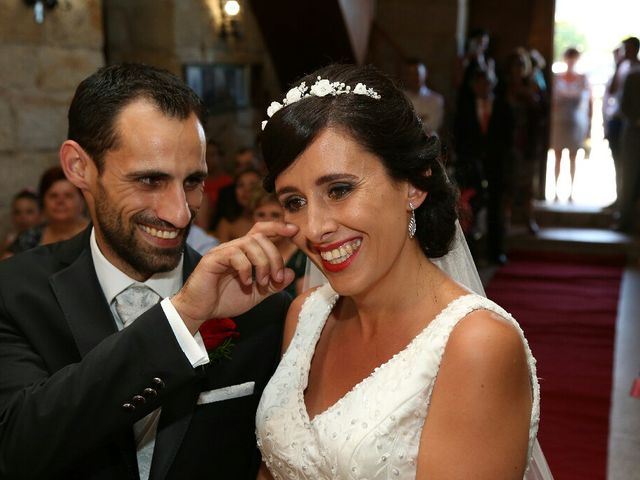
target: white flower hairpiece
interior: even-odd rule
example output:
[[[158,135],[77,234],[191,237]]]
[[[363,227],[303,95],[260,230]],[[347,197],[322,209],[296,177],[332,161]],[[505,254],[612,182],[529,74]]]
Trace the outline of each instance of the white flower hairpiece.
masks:
[[[324,97],[328,95],[334,96],[352,93],[350,94],[364,95],[377,100],[382,97],[373,88],[367,88],[366,84],[358,83],[353,89],[341,82],[331,82],[318,76],[316,81],[311,87],[307,87],[306,83],[304,82],[297,86],[290,89],[281,103],[274,100],[267,109],[267,114],[270,119],[277,111],[308,96]],[[262,121],[262,130],[264,130],[268,120]]]

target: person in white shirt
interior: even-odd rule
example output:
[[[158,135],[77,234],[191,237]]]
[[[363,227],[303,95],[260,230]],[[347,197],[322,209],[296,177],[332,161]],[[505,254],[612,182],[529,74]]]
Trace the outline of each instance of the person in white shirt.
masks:
[[[438,133],[442,127],[444,115],[444,97],[440,94],[430,89],[426,84],[428,73],[427,67],[422,61],[415,59],[409,59],[405,65],[405,88],[404,92],[412,103],[418,117],[422,120],[423,128],[427,134]]]
[[[187,239],[187,244],[197,251],[201,255],[205,255],[210,249],[219,245],[220,241],[215,237],[211,235],[194,223],[192,223]]]

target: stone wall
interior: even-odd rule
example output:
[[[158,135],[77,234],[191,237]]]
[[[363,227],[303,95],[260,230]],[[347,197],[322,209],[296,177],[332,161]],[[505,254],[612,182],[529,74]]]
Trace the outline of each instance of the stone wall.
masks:
[[[218,141],[229,157],[239,148],[254,145],[260,124],[266,114],[265,110],[268,101],[281,95],[271,60],[248,2],[240,0],[241,10],[237,19],[239,36],[222,38],[220,34],[221,13],[218,0],[105,0],[107,50],[108,63],[124,61],[138,61],[164,68],[182,77],[184,65],[190,63],[212,64],[220,63],[260,65],[261,74],[258,99],[253,107],[226,113],[218,113],[209,117],[206,128],[208,135]]]
[[[20,0],[3,0],[0,19],[0,238],[8,231],[10,202],[14,193],[25,187],[37,187],[39,176],[43,169],[57,162],[58,147],[66,137],[66,116],[68,105],[78,83],[104,63],[103,53],[102,0],[61,0],[55,10],[46,10],[43,24],[37,24],[34,20],[33,9]]]
[[[36,188],[41,170],[58,162],[57,151],[66,136],[66,113],[77,84],[103,64],[124,61],[139,61],[165,68],[181,76],[184,63],[248,63],[262,66],[259,99],[254,108],[211,116],[207,126],[208,133],[220,141],[224,149],[230,154],[240,147],[253,145],[268,101],[280,95],[278,83],[258,27],[247,2],[241,1],[242,9],[238,22],[241,35],[237,38],[221,38],[219,34],[220,3],[216,0],[60,0],[54,10],[46,10],[44,22],[38,25],[34,20],[33,9],[20,0],[3,0],[0,18],[0,169],[0,239],[8,232],[10,202],[14,193],[25,187]]]

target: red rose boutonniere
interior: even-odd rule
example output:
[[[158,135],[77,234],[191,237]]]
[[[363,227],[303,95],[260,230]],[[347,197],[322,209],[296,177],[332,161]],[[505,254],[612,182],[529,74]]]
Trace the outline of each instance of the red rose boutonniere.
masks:
[[[214,363],[224,358],[230,359],[232,350],[234,345],[233,340],[239,337],[235,321],[230,318],[216,318],[205,321],[202,325],[199,330],[201,334],[205,347],[209,355],[210,362]]]

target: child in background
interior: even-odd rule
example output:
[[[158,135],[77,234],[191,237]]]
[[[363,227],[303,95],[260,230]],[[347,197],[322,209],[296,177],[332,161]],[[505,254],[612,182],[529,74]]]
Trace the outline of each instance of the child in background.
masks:
[[[4,257],[7,249],[15,240],[20,233],[34,227],[40,223],[41,219],[41,214],[37,194],[29,189],[23,189],[16,194],[13,198],[11,206],[11,214],[12,230],[6,236],[0,247],[0,254]]]

